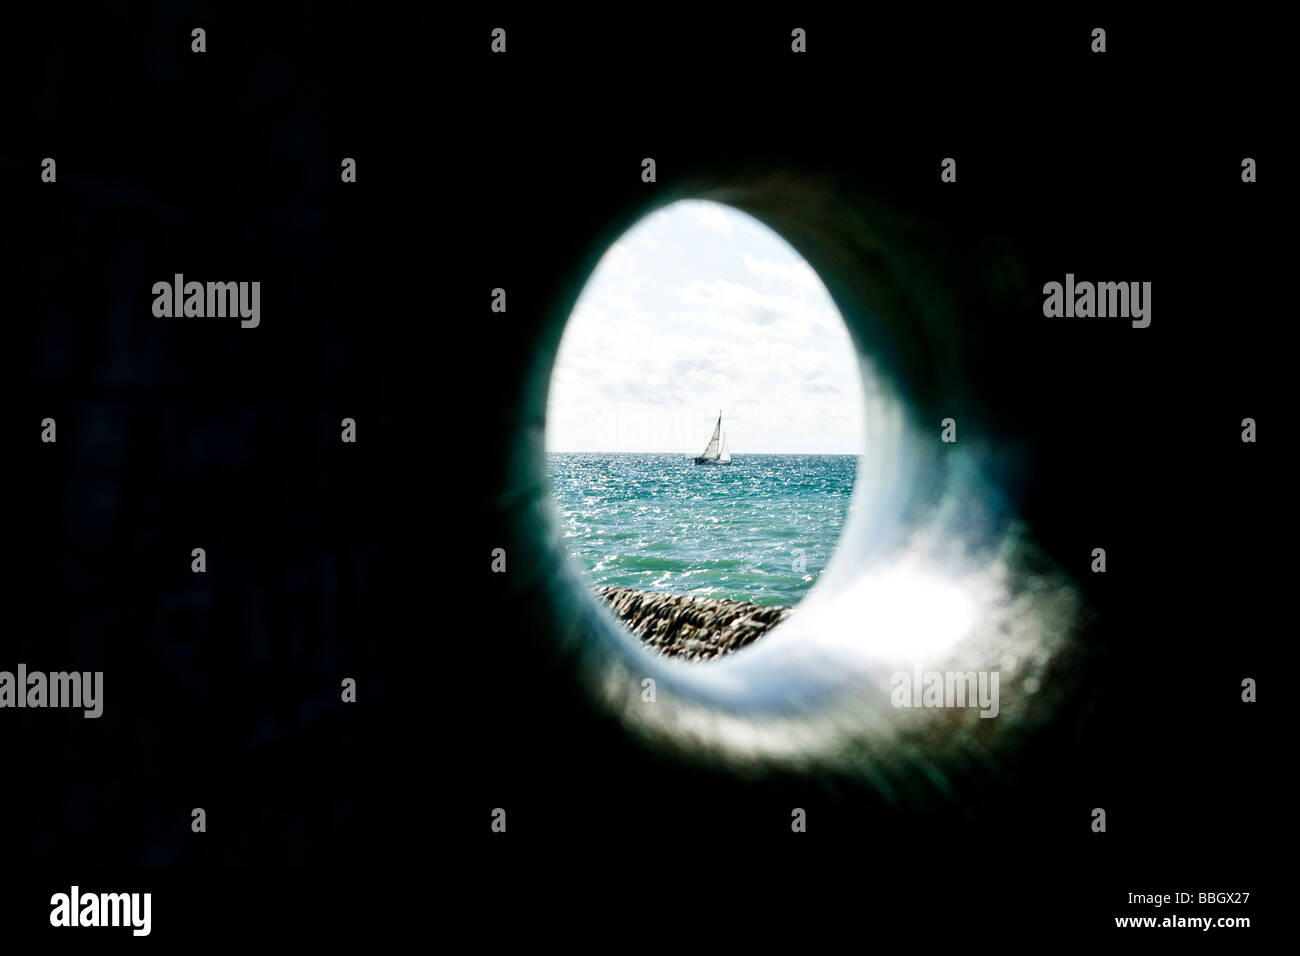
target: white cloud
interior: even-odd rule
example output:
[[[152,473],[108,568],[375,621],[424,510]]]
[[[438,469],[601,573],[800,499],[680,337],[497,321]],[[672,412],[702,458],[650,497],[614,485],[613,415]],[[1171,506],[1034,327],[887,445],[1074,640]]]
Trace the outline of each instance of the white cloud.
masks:
[[[716,203],[677,203],[647,217],[618,240],[592,274],[566,327],[551,384],[547,423],[547,446],[552,450],[699,452],[719,408],[724,410],[733,452],[862,452],[863,394],[854,351],[845,327],[817,274],[778,235],[748,216]]]
[[[796,263],[777,262],[771,259],[760,259],[747,252],[742,254],[745,267],[751,274],[770,281],[788,284],[807,291],[821,291],[824,287],[815,270],[805,261],[801,260]]]
[[[634,274],[636,259],[629,249],[626,243],[620,241],[613,244],[602,257],[600,265],[610,269],[618,274],[627,275]]]
[[[683,201],[680,206],[696,223],[728,238],[734,238],[735,233],[733,221],[725,208],[715,203],[699,201]]]

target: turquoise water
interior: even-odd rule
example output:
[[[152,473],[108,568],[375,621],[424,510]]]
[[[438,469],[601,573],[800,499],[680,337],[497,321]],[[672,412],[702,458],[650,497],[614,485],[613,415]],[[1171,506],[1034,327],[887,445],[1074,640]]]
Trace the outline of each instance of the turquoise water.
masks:
[[[858,457],[839,455],[737,455],[730,466],[696,466],[689,456],[650,454],[551,454],[547,458],[566,546],[593,583],[749,601],[766,605],[794,604],[808,592],[827,563],[846,520]]]

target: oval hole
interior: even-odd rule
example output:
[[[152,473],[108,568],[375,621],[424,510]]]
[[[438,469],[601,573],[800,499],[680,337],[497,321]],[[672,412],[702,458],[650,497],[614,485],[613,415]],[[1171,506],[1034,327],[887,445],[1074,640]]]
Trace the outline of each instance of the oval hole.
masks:
[[[734,208],[710,201],[686,200],[660,208],[635,224],[607,250],[587,282],[564,329],[550,384],[546,420],[547,467],[566,552],[606,606],[651,652],[696,662],[726,656],[766,637],[816,585],[828,565],[848,515],[867,417],[861,369],[847,327],[818,274],[788,243],[767,226]]]

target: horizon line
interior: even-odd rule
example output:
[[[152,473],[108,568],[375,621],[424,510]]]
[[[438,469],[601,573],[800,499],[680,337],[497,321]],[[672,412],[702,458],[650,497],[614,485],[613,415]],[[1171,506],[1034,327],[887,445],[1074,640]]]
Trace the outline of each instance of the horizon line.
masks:
[[[678,455],[691,458],[698,457],[698,453],[686,452],[656,451],[612,451],[578,450],[560,451],[547,449],[545,454],[635,454],[658,455]],[[759,455],[779,456],[824,455],[847,457],[861,457],[863,453],[859,452],[827,452],[823,451],[779,452],[752,451],[741,453],[732,453],[732,458]]]

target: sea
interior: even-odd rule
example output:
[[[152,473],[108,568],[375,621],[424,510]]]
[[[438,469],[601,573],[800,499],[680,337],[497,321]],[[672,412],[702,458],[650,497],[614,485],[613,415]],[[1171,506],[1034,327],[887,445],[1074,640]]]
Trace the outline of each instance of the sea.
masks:
[[[858,459],[855,455],[734,455],[731,465],[698,467],[687,454],[551,453],[547,456],[552,488],[569,554],[593,585],[615,585],[671,593],[735,599],[769,606],[794,605],[811,589],[831,556],[847,516]]]

